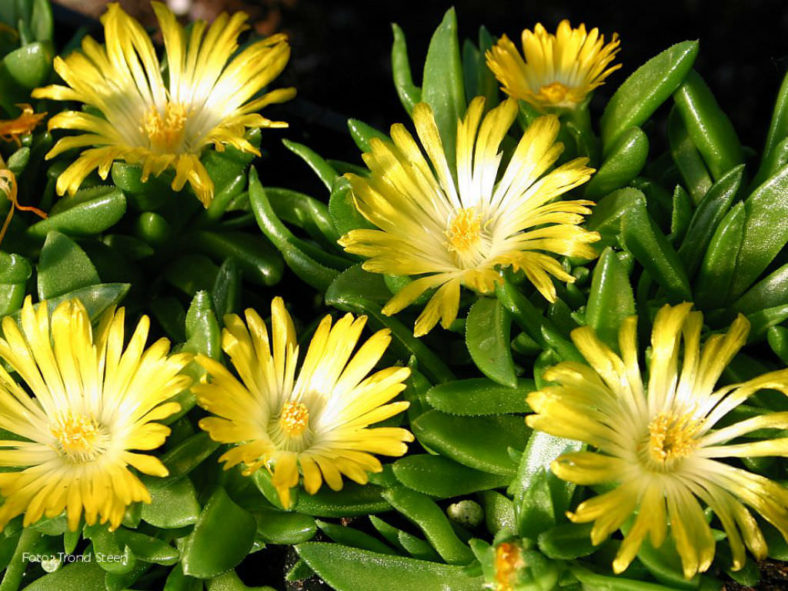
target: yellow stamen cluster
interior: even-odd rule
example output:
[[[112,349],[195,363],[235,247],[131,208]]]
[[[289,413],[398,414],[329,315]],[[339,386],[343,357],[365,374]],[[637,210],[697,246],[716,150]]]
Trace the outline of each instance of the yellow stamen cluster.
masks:
[[[289,437],[297,437],[303,434],[307,427],[309,422],[309,412],[307,408],[303,403],[299,402],[287,401],[284,406],[279,420],[282,431]]]
[[[539,93],[546,98],[551,104],[559,104],[563,103],[569,91],[568,87],[562,83],[557,81],[540,87]]]
[[[654,462],[663,467],[669,462],[689,456],[697,447],[695,436],[700,432],[700,424],[689,414],[671,414],[661,413],[649,423],[648,456]]]
[[[145,114],[141,128],[149,140],[151,149],[163,153],[179,150],[183,139],[185,126],[188,115],[187,109],[183,104],[167,102],[163,116],[157,108],[153,107]]]
[[[75,463],[82,463],[92,461],[104,451],[106,436],[92,416],[80,414],[74,415],[70,410],[54,422],[50,429],[57,442],[57,450],[69,461]]]
[[[452,218],[445,233],[446,235],[449,250],[461,253],[465,253],[477,246],[481,239],[482,230],[481,217],[477,212],[475,207],[461,208]]]

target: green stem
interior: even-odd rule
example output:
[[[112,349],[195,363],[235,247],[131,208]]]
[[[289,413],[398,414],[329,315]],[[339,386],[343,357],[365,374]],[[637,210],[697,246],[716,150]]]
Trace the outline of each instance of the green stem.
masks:
[[[576,143],[578,155],[588,157],[592,166],[598,165],[600,156],[600,144],[599,140],[593,131],[587,102],[572,109],[567,110],[566,115],[567,126]]]
[[[509,311],[515,323],[543,348],[553,348],[562,359],[582,361],[583,359],[572,342],[565,338],[551,320],[543,315],[513,284],[506,280],[496,287],[496,296],[502,305]]]
[[[17,591],[21,583],[26,568],[29,561],[23,560],[23,556],[30,551],[35,544],[43,535],[30,528],[24,528],[20,536],[17,546],[0,584],[0,591]]]

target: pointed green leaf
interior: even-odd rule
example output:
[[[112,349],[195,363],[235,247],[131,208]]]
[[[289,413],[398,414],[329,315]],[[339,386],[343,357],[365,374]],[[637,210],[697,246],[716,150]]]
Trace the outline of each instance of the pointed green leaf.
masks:
[[[745,201],[745,221],[742,240],[733,280],[732,291],[733,295],[739,295],[757,279],[788,242],[788,199],[784,199],[788,191],[788,164],[774,176],[767,180],[754,191]]]
[[[598,337],[614,350],[618,350],[618,331],[623,320],[635,314],[635,304],[634,295],[626,269],[612,249],[607,248],[600,257],[594,269],[586,312],[586,324],[594,329]]]
[[[511,317],[499,300],[495,298],[480,297],[473,305],[469,311],[466,321],[466,344],[469,352],[474,362],[481,372],[496,383],[514,388],[517,384],[517,377],[515,373],[510,344],[510,335]]]
[[[426,394],[426,400],[434,408],[448,414],[471,416],[490,415],[528,412],[529,408],[525,401],[525,397],[534,387],[533,380],[519,379],[515,388],[503,386],[484,378],[471,378],[467,379],[449,382],[432,387]]]
[[[296,550],[304,561],[330,585],[339,591],[380,591],[382,580],[391,588],[406,591],[477,591],[483,586],[481,577],[472,577],[461,567],[396,556],[391,556],[334,544],[322,543],[307,543],[296,546]]]
[[[100,283],[100,279],[94,266],[83,250],[73,241],[66,236],[55,231],[48,234],[42,249],[38,266],[37,288],[39,299],[43,300],[56,297],[65,293]]]
[[[641,127],[653,113],[679,86],[691,68],[697,55],[698,49],[698,41],[685,41],[672,46],[648,61],[625,80],[608,103],[601,120],[602,136],[606,154],[618,139],[627,129],[635,126]]]
[[[452,416],[433,410],[425,413],[412,423],[412,429],[417,438],[428,448],[438,451],[457,462],[475,469],[501,475],[512,476],[516,475],[516,465],[508,452],[509,448],[523,449],[527,441],[529,431],[522,417],[518,416],[502,415],[487,417],[466,417]]]
[[[726,173],[744,160],[741,144],[730,120],[720,107],[710,89],[696,71],[691,70],[674,95],[677,110],[681,117],[694,144],[700,152],[714,179],[718,180]]]
[[[256,523],[253,515],[232,501],[223,488],[218,487],[202,510],[193,530],[183,547],[182,565],[184,574],[199,578],[210,578],[218,575],[240,563],[251,549],[255,533]]]
[[[456,133],[458,120],[465,114],[465,99],[462,64],[458,39],[456,11],[451,7],[445,14],[441,23],[432,36],[425,61],[421,99],[432,107],[436,122],[441,138],[445,154],[451,169],[456,157]]]

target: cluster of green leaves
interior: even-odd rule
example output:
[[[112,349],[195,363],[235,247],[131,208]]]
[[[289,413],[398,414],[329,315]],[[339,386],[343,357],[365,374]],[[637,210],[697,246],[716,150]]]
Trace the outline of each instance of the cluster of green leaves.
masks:
[[[561,117],[565,156],[588,155],[599,172],[579,193],[598,202],[587,226],[601,234],[597,261],[564,260],[576,283],[559,287],[559,300],[549,305],[517,274],[507,273],[496,293],[483,298],[466,293],[464,312],[452,328],[416,340],[410,327],[422,301],[395,317],[382,316],[380,309],[409,279],[368,273],[336,243],[348,230],[369,226],[356,210],[344,172],[367,173],[356,164],[325,159],[306,146],[290,142],[285,145],[308,164],[326,188],[317,198],[288,188],[264,187],[249,155],[231,149],[206,152],[203,159],[217,190],[213,204],[205,211],[187,189],[175,194],[167,172],[142,184],[140,167],[115,162],[109,183],[90,176],[75,196],[56,201],[53,182],[75,154],[44,162],[53,138],[40,128],[6,159],[19,180],[20,201],[49,211],[46,221],[27,214],[15,216],[0,252],[0,316],[17,313],[26,294],[52,305],[64,298],[80,297],[93,317],[121,302],[133,318],[146,313],[176,347],[221,359],[222,316],[251,306],[264,314],[273,295],[297,294],[296,322],[307,327],[330,309],[368,315],[373,328],[388,327],[394,337],[386,362],[405,362],[414,370],[403,395],[412,405],[399,421],[418,438],[409,455],[390,463],[365,486],[348,483],[341,492],[297,493],[293,509],[284,511],[265,469],[245,478],[238,469],[223,471],[216,460],[223,450],[196,426],[201,413],[189,390],[178,396],[184,410],[167,421],[173,431],[160,454],[171,476],[144,479],[153,503],[132,506],[117,532],[96,524],[70,533],[62,516],[24,528],[17,518],[0,535],[1,590],[96,589],[249,590],[237,573],[269,563],[266,546],[294,545],[296,554],[286,581],[297,582],[316,575],[339,591],[478,589],[490,582],[494,543],[516,539],[526,554],[520,589],[715,589],[731,563],[720,531],[717,561],[708,574],[684,581],[675,551],[668,542],[656,550],[646,543],[632,566],[618,578],[609,569],[619,541],[591,545],[588,526],[569,523],[564,513],[591,492],[559,480],[548,471],[551,460],[580,444],[529,431],[524,422],[527,393],[541,386],[543,370],[561,360],[583,360],[568,337],[572,328],[589,324],[613,347],[621,319],[638,313],[645,336],[654,311],[665,302],[694,301],[713,329],[724,327],[738,311],[753,322],[752,345],[733,362],[726,380],[739,380],[788,362],[788,225],[784,195],[788,190],[788,80],[781,89],[765,148],[760,157],[739,145],[734,129],[693,66],[698,43],[686,42],[671,47],[642,66],[616,90],[598,123],[598,137],[586,109]],[[471,97],[485,95],[489,109],[498,101],[497,83],[483,61],[494,39],[482,28],[477,42],[459,42],[454,11],[449,11],[431,39],[420,87],[413,82],[403,32],[395,25],[392,59],[395,87],[407,112],[422,99],[431,105],[449,154],[457,122]],[[18,38],[0,36],[0,105],[10,117],[32,88],[52,78],[51,14],[46,0],[16,0],[0,4],[0,19],[19,30]],[[765,394],[740,407],[745,416],[785,409],[785,399]],[[351,136],[362,152],[383,133],[358,120],[348,121]],[[748,461],[748,468],[780,481],[788,478],[782,462]],[[60,552],[85,559],[71,563],[29,563],[24,554],[56,555]],[[765,524],[771,558],[788,560],[788,546]],[[748,585],[757,581],[758,570],[752,561],[743,571],[727,574]],[[652,154],[651,144],[666,128],[669,150]],[[538,114],[522,103],[520,121],[524,127]],[[262,134],[252,131],[247,138],[259,147]],[[122,556],[122,561],[99,561],[99,556]],[[0,217],[10,205],[0,196]]]

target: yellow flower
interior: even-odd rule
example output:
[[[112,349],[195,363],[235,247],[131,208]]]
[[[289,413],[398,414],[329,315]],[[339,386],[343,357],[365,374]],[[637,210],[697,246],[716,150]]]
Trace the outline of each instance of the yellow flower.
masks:
[[[35,397],[31,397],[0,364],[0,427],[19,437],[0,441],[0,467],[12,470],[0,473],[0,493],[5,501],[0,507],[0,529],[16,516],[25,512],[24,526],[43,517],[54,517],[65,511],[69,529],[75,532],[83,513],[88,524],[109,522],[111,528],[118,528],[128,505],[137,501],[150,502],[150,494],[128,465],[146,474],[163,477],[169,472],[156,457],[129,450],[156,450],[165,440],[171,429],[157,422],[180,410],[179,403],[166,401],[189,385],[191,379],[178,374],[191,357],[185,354],[168,356],[169,342],[163,338],[144,351],[150,322],[143,316],[124,352],[124,309],[105,313],[94,336],[88,312],[77,299],[60,303],[50,317],[46,303],[34,307],[29,296],[24,304],[19,322],[7,316],[1,321],[4,338],[0,339],[0,358],[15,371]]]
[[[429,164],[411,135],[400,123],[391,127],[392,142],[372,139],[370,152],[362,155],[371,172],[369,178],[348,174],[358,211],[380,229],[360,229],[349,232],[338,241],[348,252],[370,257],[362,266],[366,271],[404,276],[422,275],[403,289],[382,308],[387,316],[402,310],[429,288],[438,288],[415,323],[416,336],[427,334],[440,320],[446,329],[458,315],[461,284],[483,294],[491,292],[500,278],[497,267],[508,266],[523,272],[545,298],[553,302],[557,294],[550,275],[568,283],[574,280],[551,254],[595,258],[595,250],[588,244],[599,239],[598,233],[586,231],[579,226],[592,201],[554,201],[560,195],[587,181],[593,171],[586,166],[587,158],[577,158],[547,173],[564,148],[555,141],[559,130],[559,120],[553,115],[538,118],[524,133],[504,170],[500,172],[502,155],[499,149],[517,114],[517,103],[509,99],[485,115],[483,97],[474,98],[457,130],[456,167],[449,167],[432,111],[426,103],[415,105],[413,115],[416,131],[430,160]]]
[[[573,522],[595,522],[590,537],[598,545],[637,512],[613,563],[614,572],[621,573],[632,562],[647,534],[653,546],[660,547],[666,536],[668,521],[687,579],[708,569],[715,554],[715,542],[699,501],[713,509],[726,533],[736,570],[745,564],[745,546],[759,559],[765,558],[767,549],[763,536],[747,505],[772,524],[788,539],[788,490],[768,479],[717,459],[788,455],[788,438],[760,439],[755,430],[788,428],[788,411],[763,414],[719,427],[722,419],[759,389],[776,389],[788,394],[788,370],[771,372],[748,381],[713,389],[727,364],[746,342],[750,323],[740,315],[726,334],[712,335],[700,346],[703,316],[688,303],[673,307],[665,306],[657,313],[651,338],[652,353],[646,386],[643,382],[637,356],[636,317],[626,319],[619,332],[620,357],[614,353],[587,327],[575,329],[571,338],[591,366],[566,361],[546,371],[544,379],[556,383],[528,396],[528,402],[536,414],[527,417],[528,426],[559,436],[586,442],[598,450],[564,454],[550,466],[558,477],[581,485],[618,484],[614,489],[582,502],[569,517]],[[746,435],[745,443],[730,442]]]
[[[271,303],[272,325],[270,338],[265,323],[254,310],[245,311],[246,324],[236,315],[226,315],[223,346],[240,378],[240,383],[222,364],[200,355],[196,358],[213,380],[194,387],[199,404],[216,416],[201,419],[200,426],[217,442],[237,444],[219,458],[229,468],[243,462],[247,476],[264,465],[272,474],[272,481],[284,506],[291,506],[290,489],[299,483],[299,465],[305,490],[310,494],[317,493],[324,479],[332,490],[342,489],[342,475],[364,485],[368,480],[368,473],[382,471],[381,462],[371,454],[401,456],[414,436],[406,429],[391,427],[367,428],[372,424],[385,420],[406,409],[410,403],[403,401],[386,404],[405,388],[403,382],[410,374],[408,367],[389,367],[366,377],[383,355],[391,340],[388,329],[377,332],[352,355],[367,319],[347,314],[332,327],[331,317],[326,315],[316,330],[297,376],[298,347],[293,323],[280,297]]]
[[[181,191],[187,180],[206,208],[213,196],[213,184],[199,157],[209,143],[221,151],[227,145],[259,155],[258,151],[243,136],[245,128],[286,127],[286,123],[270,121],[256,112],[264,106],[293,98],[295,89],[279,89],[253,98],[281,72],[290,56],[285,35],[276,35],[253,44],[238,53],[237,37],[247,28],[245,13],[221,14],[209,28],[203,21],[195,22],[188,34],[177,22],[171,11],[160,2],[151,2],[162,30],[167,56],[167,84],[162,77],[161,67],[150,39],[138,22],[126,14],[118,4],[110,4],[103,18],[106,46],[100,45],[89,36],[83,40],[82,49],[54,62],[55,69],[68,86],[54,85],[34,90],[33,97],[83,102],[90,111],[65,111],[50,119],[49,127],[86,132],[61,139],[47,155],[49,159],[69,149],[91,146],[57,178],[58,194],[73,194],[87,175],[95,169],[105,179],[115,159],[142,164],[142,181],[169,168],[176,170],[172,188]]]
[[[586,96],[603,83],[606,77],[619,68],[620,64],[609,67],[619,49],[619,39],[615,33],[611,42],[606,46],[596,27],[587,34],[584,23],[574,30],[566,19],[559,24],[556,35],[548,33],[541,24],[537,24],[533,32],[527,29],[521,34],[525,61],[513,43],[505,34],[493,48],[486,53],[487,64],[501,84],[504,91],[512,97],[526,101],[541,111],[550,108],[574,108],[585,100]]]

